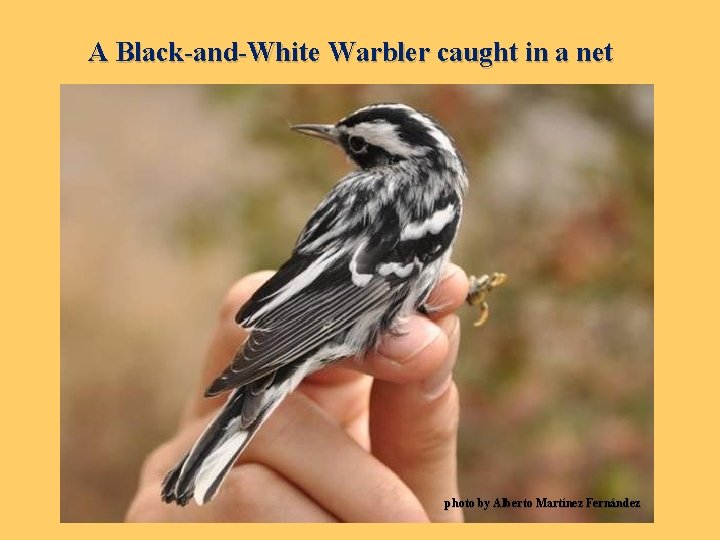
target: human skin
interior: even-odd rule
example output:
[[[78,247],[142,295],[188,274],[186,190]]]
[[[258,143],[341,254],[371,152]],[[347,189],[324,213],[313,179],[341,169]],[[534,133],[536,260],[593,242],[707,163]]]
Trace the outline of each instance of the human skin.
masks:
[[[458,496],[456,447],[459,412],[458,392],[452,377],[460,336],[459,320],[454,312],[462,305],[467,294],[467,278],[463,269],[450,263],[428,301],[434,308],[428,315],[412,314],[404,324],[402,334],[382,336],[377,347],[360,360],[348,358],[307,378],[268,419],[228,475],[214,500],[200,508],[193,501],[186,507],[164,504],[159,497],[164,474],[185,454],[226,397],[203,398],[203,390],[221,372],[248,334],[234,323],[234,314],[272,273],[260,272],[246,276],[232,287],[224,300],[197,387],[189,400],[175,435],[148,456],[141,470],[139,486],[127,512],[126,521],[249,522],[457,522],[463,520],[461,509],[444,510],[443,501]]]

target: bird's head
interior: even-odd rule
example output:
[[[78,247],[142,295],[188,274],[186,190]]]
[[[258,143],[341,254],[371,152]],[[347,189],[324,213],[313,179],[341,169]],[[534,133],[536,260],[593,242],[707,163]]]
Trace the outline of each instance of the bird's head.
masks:
[[[364,170],[396,163],[406,160],[425,160],[429,163],[446,162],[460,159],[452,140],[432,118],[404,104],[377,104],[361,108],[334,124],[301,124],[291,127],[295,131],[318,137],[340,145],[348,156]]]

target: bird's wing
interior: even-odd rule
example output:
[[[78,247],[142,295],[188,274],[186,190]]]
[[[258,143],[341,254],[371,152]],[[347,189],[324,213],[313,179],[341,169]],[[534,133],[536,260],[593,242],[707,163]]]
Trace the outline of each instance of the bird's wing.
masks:
[[[206,395],[212,395],[239,386],[252,385],[251,392],[258,393],[271,385],[274,381],[284,379],[283,373],[291,375],[298,362],[310,357],[357,322],[363,316],[373,314],[372,320],[368,320],[368,326],[376,325],[379,319],[395,304],[399,307],[407,287],[406,283],[392,281],[379,277],[362,286],[356,285],[351,279],[349,255],[341,249],[324,253],[310,262],[295,263],[292,259],[276,275],[281,286],[269,284],[275,291],[272,295],[250,299],[252,309],[242,309],[238,316],[243,325],[251,329],[250,335],[231,363],[206,391]],[[357,348],[341,347],[326,353],[329,358],[349,355],[359,352],[366,343],[362,342]],[[298,267],[305,269],[290,278],[284,273],[294,271]]]
[[[361,172],[362,178],[346,193],[336,193],[346,187],[342,181],[318,207],[301,235],[291,258],[251,298],[236,315],[236,323],[251,330],[250,336],[231,364],[205,393],[212,395],[234,387],[255,384],[261,390],[270,385],[278,370],[291,367],[314,353],[365,318],[368,327],[357,332],[355,341],[334,352],[337,356],[355,353],[375,337],[371,329],[387,328],[407,295],[411,275],[418,273],[426,263],[442,254],[452,241],[459,218],[433,211],[421,219],[402,224],[393,201],[389,197],[386,204],[373,207],[364,188],[378,189],[372,174]]]

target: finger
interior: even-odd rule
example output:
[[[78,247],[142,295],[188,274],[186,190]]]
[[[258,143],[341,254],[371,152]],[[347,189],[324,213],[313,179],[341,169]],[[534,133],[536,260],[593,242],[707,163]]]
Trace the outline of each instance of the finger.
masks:
[[[234,284],[227,293],[219,313],[219,319],[208,350],[202,370],[200,383],[193,395],[186,409],[183,419],[187,421],[201,416],[223,404],[228,396],[222,395],[213,398],[204,398],[204,391],[232,360],[237,350],[242,344],[247,336],[247,332],[236,324],[234,319],[236,314],[258,288],[274,274],[270,271],[261,271],[246,276]]]
[[[345,360],[338,365],[358,370],[383,380],[399,383],[405,383],[422,380],[435,371],[446,355],[448,345],[446,337],[432,321],[442,319],[460,307],[464,302],[468,292],[467,276],[461,267],[452,263],[448,263],[438,284],[430,294],[427,304],[429,308],[427,316],[411,315],[402,326],[400,335],[387,334],[381,338],[377,348],[368,352],[362,360],[356,362],[352,359]],[[340,371],[324,370],[317,375],[324,382],[335,381],[335,377],[348,377]]]
[[[227,294],[220,313],[220,319],[214,335],[203,367],[200,386],[186,409],[185,420],[199,417],[223,404],[226,397],[204,398],[204,390],[222,371],[232,359],[237,350],[242,344],[247,335],[246,331],[238,326],[234,320],[235,314],[257,289],[274,274],[270,270],[248,275],[236,283]],[[434,369],[434,360],[441,343],[421,342],[428,350],[406,350],[406,346],[413,346],[415,335],[407,339],[390,339],[385,351],[381,348],[379,355],[371,355],[359,366],[346,362],[345,366],[358,367],[370,375],[397,382],[406,382],[423,376]],[[428,315],[432,318],[439,318],[461,305],[467,294],[467,277],[460,267],[452,263],[448,263],[438,284],[429,297],[428,305],[432,308]],[[316,374],[312,380],[333,384],[360,377],[330,369]],[[432,328],[427,325],[420,329],[420,339],[424,339],[426,330]],[[423,326],[415,321],[415,327]]]
[[[325,371],[332,372],[331,376],[322,378],[313,376],[309,377],[300,385],[299,390],[311,399],[355,440],[363,449],[370,450],[369,435],[367,427],[369,395],[372,381],[371,377],[347,368],[333,367],[316,374],[319,375]]]
[[[371,379],[368,375],[397,383],[417,382],[426,378],[437,371],[447,354],[448,346],[447,336],[442,332],[440,327],[425,317],[415,314],[407,318],[400,334],[388,334],[382,337],[377,348],[368,353],[361,359],[346,359],[307,378],[301,386],[302,391],[309,396],[338,422],[364,448],[369,448],[370,437],[367,428],[368,401]]]
[[[459,342],[459,320],[454,314],[437,321],[447,338],[449,345],[443,360],[432,373],[422,380],[407,384],[376,380],[373,384],[370,407],[370,430],[373,452],[381,461],[393,469],[418,498],[432,521],[462,521],[462,514],[459,509],[444,511],[443,501],[458,496],[456,461],[456,443],[459,414],[458,393],[451,376]]]
[[[457,310],[465,302],[468,292],[468,279],[466,273],[460,266],[450,262],[445,265],[441,278],[428,297],[426,302],[427,316],[434,320],[442,318]]]
[[[363,448],[369,448],[369,434],[367,430],[367,408],[371,379],[362,372],[384,380],[400,383],[416,382],[425,379],[437,371],[447,354],[448,348],[447,336],[442,332],[440,327],[425,317],[415,314],[406,319],[401,335],[388,334],[382,337],[378,347],[361,359],[347,359],[308,378],[300,388],[337,421]],[[364,397],[357,399],[361,393]]]
[[[446,356],[449,346],[447,336],[437,324],[418,314],[408,316],[401,328],[401,333],[382,336],[376,349],[370,351],[360,360],[350,359],[340,362],[343,367],[349,367],[383,380],[399,383],[417,382],[426,378],[437,370]]]
[[[328,513],[345,522],[428,522],[427,517],[418,499],[394,472],[360,447],[307,397],[298,392],[290,395],[262,427],[240,458],[240,463],[259,463],[277,472]],[[145,462],[141,475],[141,484],[159,485],[167,472],[185,453],[210,419],[208,415],[187,424],[177,436],[154,452]]]
[[[183,507],[163,503],[159,498],[160,486],[159,480],[144,485],[133,501],[124,520],[139,522],[300,522],[337,522],[336,518],[313,501],[298,488],[267,467],[257,464],[244,464],[232,469],[223,485],[223,488],[211,502],[201,507],[193,504]]]
[[[342,429],[327,418],[317,405],[299,392],[288,397],[260,430],[240,460],[262,463],[281,474],[334,516],[346,522],[427,522],[427,517],[419,501],[407,486],[387,467],[355,443]]]
[[[163,503],[160,498],[161,485],[167,473],[185,454],[215,414],[215,412],[188,423],[171,439],[151,453],[142,466],[140,476],[140,493],[133,502],[126,517],[127,521],[238,521],[277,522],[281,521],[314,522],[332,522],[338,520],[306,495],[302,490],[267,467],[257,464],[245,463],[232,469],[214,499],[201,507],[193,504],[183,508]]]
[[[300,489],[268,467],[253,463],[245,463],[231,470],[223,486],[223,491],[209,505],[220,506],[223,514],[234,511],[238,513],[239,520],[247,522],[338,522],[336,518],[310,498]]]
[[[422,353],[432,359],[438,351],[433,348],[424,350],[428,345],[441,346],[440,342],[433,344],[433,338],[437,336],[437,328],[423,322],[413,315],[403,327],[403,333],[409,335],[396,337],[391,335],[385,336],[381,342],[379,351],[373,351],[360,362],[352,362],[351,358],[328,369],[324,369],[310,377],[310,381],[326,384],[344,383],[359,377],[347,369],[359,370],[374,376],[400,382],[408,382],[407,376],[414,378],[420,378],[433,369],[435,364],[424,365]],[[442,276],[428,298],[427,304],[430,308],[427,316],[432,320],[440,319],[455,311],[464,303],[468,293],[468,285],[467,276],[461,267],[453,263],[448,263],[444,266]],[[418,365],[407,365],[407,369],[395,370],[373,364],[382,359],[393,360],[402,365],[414,360]]]

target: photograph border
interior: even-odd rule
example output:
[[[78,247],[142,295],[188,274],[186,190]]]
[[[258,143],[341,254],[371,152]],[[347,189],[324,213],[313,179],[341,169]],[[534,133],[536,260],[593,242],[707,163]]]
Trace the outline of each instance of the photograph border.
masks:
[[[715,18],[686,3],[679,15],[673,6],[611,1],[584,9],[569,0],[551,5],[523,2],[496,7],[463,2],[424,12],[382,2],[368,2],[360,9],[340,14],[335,3],[319,2],[314,5],[250,6],[223,0],[193,9],[128,1],[119,6],[102,6],[89,2],[47,6],[15,5],[9,8],[1,34],[3,50],[9,53],[2,105],[6,123],[2,137],[6,164],[1,228],[5,257],[3,276],[5,353],[3,398],[5,485],[3,490],[4,530],[78,539],[103,534],[107,539],[129,534],[123,524],[89,526],[59,523],[59,415],[60,315],[59,100],[61,84],[112,83],[494,83],[654,83],[656,115],[655,263],[657,304],[663,307],[655,316],[655,524],[489,524],[439,525],[461,538],[483,535],[597,538],[611,534],[639,538],[657,534],[717,529],[711,511],[714,500],[713,464],[719,445],[707,439],[715,424],[717,365],[711,302],[701,301],[717,296],[717,259],[708,236],[718,227],[716,166],[710,161],[717,151],[715,87],[708,79],[709,66],[699,66]],[[190,46],[213,46],[254,39],[318,42],[345,39],[373,44],[397,40],[429,47],[481,45],[493,41],[554,47],[600,46],[613,43],[614,61],[594,64],[504,64],[487,69],[471,64],[336,64],[328,60],[314,64],[91,64],[86,61],[97,41],[137,40],[158,46],[170,40]],[[135,525],[132,533],[139,538],[170,534],[175,538],[197,538],[198,534],[238,533],[237,525]],[[338,534],[324,525],[242,525],[241,534],[296,535],[317,538]],[[388,536],[397,534],[399,525],[353,525],[344,526],[343,534],[355,539],[372,531]],[[402,525],[421,537],[435,537],[439,531],[424,525]],[[714,252],[695,263],[698,253]]]

